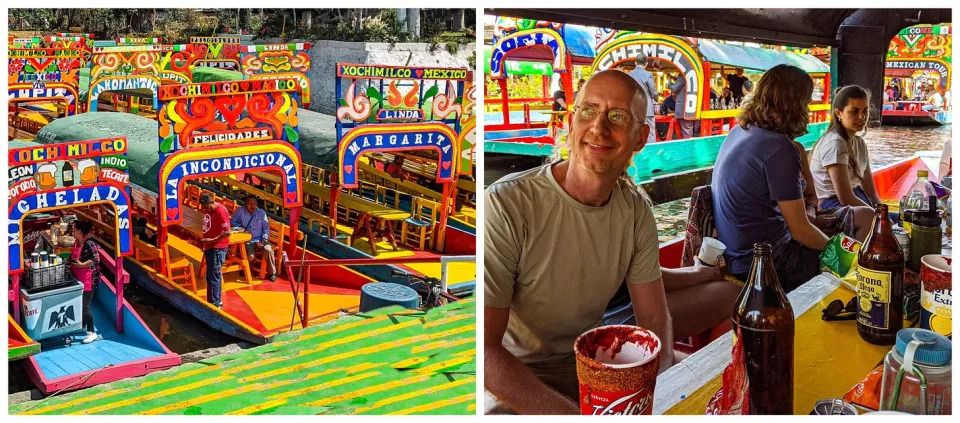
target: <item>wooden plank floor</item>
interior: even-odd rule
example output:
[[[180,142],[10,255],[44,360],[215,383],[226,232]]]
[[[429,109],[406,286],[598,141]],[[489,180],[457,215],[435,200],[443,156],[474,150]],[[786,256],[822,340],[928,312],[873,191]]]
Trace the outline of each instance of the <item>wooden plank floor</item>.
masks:
[[[78,332],[72,337],[72,343],[69,347],[64,345],[62,336],[41,341],[43,351],[33,356],[48,379],[54,379],[143,359],[164,355],[166,353],[159,349],[153,349],[134,336],[118,334],[114,325],[115,316],[112,310],[108,310],[101,304],[94,301],[91,306],[97,331],[103,339],[87,344],[80,343],[86,333]],[[107,289],[105,286],[98,289]]]
[[[248,414],[475,414],[476,352],[475,300],[470,299],[438,308],[426,313],[395,308],[341,318],[327,324],[281,335],[271,344],[219,356],[138,378],[110,383],[40,401],[19,404],[8,408],[11,414],[168,414],[195,415]]]

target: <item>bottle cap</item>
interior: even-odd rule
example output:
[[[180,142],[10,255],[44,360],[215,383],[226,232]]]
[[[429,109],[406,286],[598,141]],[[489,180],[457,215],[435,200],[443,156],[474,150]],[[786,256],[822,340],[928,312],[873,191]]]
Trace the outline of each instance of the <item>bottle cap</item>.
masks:
[[[918,170],[917,172],[917,176],[920,177],[928,177],[928,171],[926,170]]]
[[[898,353],[903,356],[907,346],[911,341],[916,340],[924,342],[915,350],[914,361],[918,363],[930,366],[943,366],[951,361],[952,345],[951,341],[945,337],[930,330],[915,328],[901,329],[897,334],[895,348]]]

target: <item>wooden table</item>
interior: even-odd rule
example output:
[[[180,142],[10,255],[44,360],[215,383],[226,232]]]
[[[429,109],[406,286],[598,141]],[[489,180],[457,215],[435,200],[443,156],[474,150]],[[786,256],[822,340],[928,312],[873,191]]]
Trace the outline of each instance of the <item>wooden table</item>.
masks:
[[[246,245],[252,239],[252,235],[248,232],[238,231],[232,231],[229,237],[229,242],[232,251],[235,247],[238,253],[233,255],[228,254],[225,262],[221,270],[224,273],[235,271],[242,271],[245,278],[248,284],[252,284],[252,278]],[[184,230],[198,239],[203,239],[202,225],[204,212],[188,207],[181,207],[181,212],[183,215],[183,220],[180,226]],[[203,277],[205,270],[205,257],[201,260],[198,278]]]
[[[845,303],[856,295],[841,285],[839,279],[825,275],[817,276],[787,295],[795,313],[794,414],[803,415],[809,414],[817,400],[841,397],[879,364],[891,346],[876,346],[863,341],[858,334],[855,320],[826,322],[821,319],[821,310],[834,300],[839,299]],[[709,400],[721,386],[721,373],[731,361],[732,331],[724,335],[658,376],[654,397],[654,414],[682,414],[703,415]]]
[[[396,251],[397,245],[393,236],[394,222],[403,220],[411,217],[411,213],[395,209],[361,198],[341,193],[338,199],[338,204],[357,211],[361,214],[350,237],[351,245],[356,238],[365,237],[370,241],[372,255],[377,255],[375,243],[380,231],[373,228],[372,223],[384,222],[388,232],[386,236]],[[303,183],[303,191],[308,194],[319,197],[325,201],[330,202],[330,188],[324,185],[309,183]],[[279,183],[279,177],[263,172],[256,172],[255,176],[269,182]],[[377,218],[378,222],[372,220]]]

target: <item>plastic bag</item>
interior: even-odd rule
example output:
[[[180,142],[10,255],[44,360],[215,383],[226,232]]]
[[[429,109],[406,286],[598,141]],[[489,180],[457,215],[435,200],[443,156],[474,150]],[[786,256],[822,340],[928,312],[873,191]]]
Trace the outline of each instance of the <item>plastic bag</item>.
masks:
[[[724,370],[722,376],[722,386],[709,401],[705,413],[707,415],[749,415],[749,398],[748,393],[749,383],[746,371],[746,364],[743,344],[739,335],[739,328],[734,334],[734,341],[732,351],[732,361]]]

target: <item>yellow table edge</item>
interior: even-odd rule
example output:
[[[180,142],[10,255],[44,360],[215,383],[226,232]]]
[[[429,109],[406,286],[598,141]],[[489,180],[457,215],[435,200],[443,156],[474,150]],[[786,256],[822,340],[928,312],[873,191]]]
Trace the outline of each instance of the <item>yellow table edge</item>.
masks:
[[[833,348],[840,340],[834,338],[828,333],[823,333],[821,339],[831,338],[835,341],[820,343],[819,348],[834,352],[821,358],[819,365],[834,362],[835,373],[821,375],[824,385],[812,386],[800,382],[801,376],[814,368],[813,364],[795,362],[794,408],[795,414],[808,414],[816,400],[841,396],[874,368],[890,348],[889,346],[874,346],[862,341],[856,334],[854,321],[822,323],[818,314],[822,304],[835,298],[850,299],[855,293],[841,287],[840,280],[827,274],[821,274],[787,295],[798,323],[797,328],[798,340],[805,330],[803,326],[814,326],[834,332],[843,330],[844,340],[856,344],[856,351],[841,351],[841,347]],[[718,339],[658,376],[654,397],[654,414],[703,415],[709,400],[721,386],[721,373],[731,361],[732,333],[728,332]],[[803,346],[799,342],[795,347],[795,355],[800,357]],[[852,355],[857,357],[856,363],[849,362]],[[809,324],[813,321],[823,324]]]

